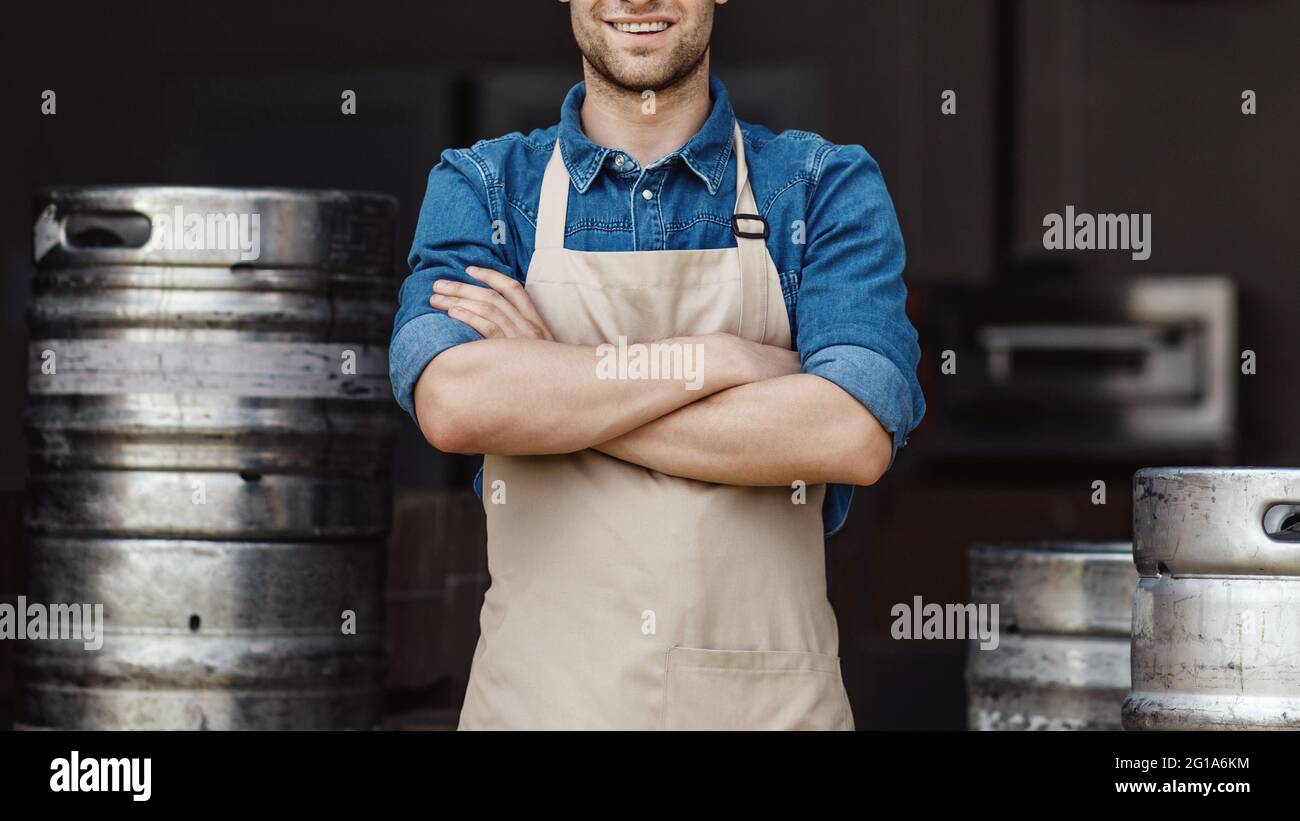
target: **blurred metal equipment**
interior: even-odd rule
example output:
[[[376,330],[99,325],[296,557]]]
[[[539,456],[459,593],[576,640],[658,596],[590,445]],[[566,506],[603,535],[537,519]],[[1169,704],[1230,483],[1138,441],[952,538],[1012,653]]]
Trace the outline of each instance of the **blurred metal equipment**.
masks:
[[[37,196],[27,422],[31,464],[29,602],[104,604],[103,648],[87,651],[81,641],[26,641],[21,648],[19,726],[30,728],[127,729],[371,728],[381,723],[385,541],[391,517],[390,463],[393,417],[385,351],[392,313],[396,202],[387,196],[333,191],[140,187],[49,188]]]
[[[1052,280],[1045,274],[1026,283],[979,290],[959,288],[936,292],[924,309],[927,346],[950,360],[960,378],[939,378],[926,388],[933,396],[932,447],[952,455],[1108,459],[1177,458],[1218,460],[1233,449],[1236,408],[1232,377],[1237,363],[1235,286],[1220,276],[1149,276],[1126,281]]]
[[[1138,471],[1134,485],[1134,558],[1140,578],[1134,604],[1132,659],[1133,690],[1124,703],[1123,724],[1128,730],[1300,729],[1300,469],[1252,468],[1157,468]]]
[[[1129,689],[1129,640],[1132,595],[1137,579],[1128,542],[1046,542],[1042,543],[974,545],[969,552],[972,603],[999,604],[1000,643],[996,649],[981,649],[978,641],[970,642],[967,661],[968,728],[974,730],[1120,730],[1121,705]]]
[[[487,566],[486,527],[482,503],[471,489],[404,488],[395,497],[393,530],[389,543],[386,625],[389,664],[385,698],[385,727],[392,729],[456,727],[479,634],[479,616],[490,579]]]

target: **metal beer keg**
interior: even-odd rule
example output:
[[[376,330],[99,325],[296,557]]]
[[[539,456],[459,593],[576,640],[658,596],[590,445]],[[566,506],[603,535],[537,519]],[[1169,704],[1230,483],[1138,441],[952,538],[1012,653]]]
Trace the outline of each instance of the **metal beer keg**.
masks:
[[[29,399],[26,417],[31,465],[29,602],[103,604],[103,646],[92,651],[76,640],[34,640],[21,643],[19,726],[33,728],[132,729],[370,728],[380,724],[385,543],[391,513],[389,471],[394,420],[385,346],[391,325],[396,202],[387,196],[329,191],[131,187],[46,189],[36,201],[34,300],[30,312]]]
[[[1140,579],[1135,597],[1132,652],[1132,692],[1124,703],[1123,724],[1129,730],[1300,729],[1300,470],[1269,468],[1157,468],[1138,471],[1134,486],[1134,557]]]
[[[1137,579],[1128,542],[1045,542],[1039,543],[974,545],[969,554],[972,603],[998,605],[999,637],[996,649],[981,649],[979,641],[970,641],[967,660],[968,728],[974,730],[1093,730],[1120,729],[1120,707],[1129,688],[1129,638],[1132,595]]]

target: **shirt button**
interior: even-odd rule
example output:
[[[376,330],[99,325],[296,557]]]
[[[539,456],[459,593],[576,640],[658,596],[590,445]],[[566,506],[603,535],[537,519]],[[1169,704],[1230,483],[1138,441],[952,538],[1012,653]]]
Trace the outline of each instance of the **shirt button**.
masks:
[[[653,199],[653,193],[648,189],[644,189],[642,193],[643,200],[649,201]]]
[[[621,155],[616,155],[614,161],[616,166],[621,167],[625,164],[625,157]]]

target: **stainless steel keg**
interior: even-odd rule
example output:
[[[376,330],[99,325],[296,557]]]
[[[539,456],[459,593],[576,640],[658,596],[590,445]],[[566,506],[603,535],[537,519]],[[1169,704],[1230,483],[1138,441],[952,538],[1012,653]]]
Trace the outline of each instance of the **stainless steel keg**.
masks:
[[[29,401],[26,416],[31,464],[29,601],[104,605],[103,647],[88,651],[82,641],[34,640],[21,645],[21,727],[124,729],[367,728],[380,723],[384,544],[391,513],[389,474],[393,416],[385,349],[392,318],[395,202],[387,196],[327,191],[131,187],[47,189],[36,200],[34,301],[30,313]]]
[[[1137,579],[1128,542],[1045,542],[1041,543],[975,545],[969,552],[972,603],[998,604],[999,639],[996,649],[981,649],[979,641],[970,641],[967,660],[968,728],[975,730],[1091,730],[1120,729],[1120,707],[1129,688],[1129,641],[1131,601]]]
[[[1132,692],[1124,703],[1123,724],[1129,730],[1300,729],[1300,469],[1254,468],[1157,468],[1138,471],[1134,486],[1134,557],[1140,579],[1134,601],[1132,656]]]

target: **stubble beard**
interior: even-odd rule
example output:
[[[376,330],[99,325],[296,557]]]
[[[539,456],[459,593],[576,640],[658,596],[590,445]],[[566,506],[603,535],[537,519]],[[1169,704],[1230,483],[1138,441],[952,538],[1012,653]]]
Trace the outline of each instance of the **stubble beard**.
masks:
[[[599,36],[588,39],[575,31],[585,63],[607,84],[615,89],[639,95],[648,90],[657,94],[673,88],[697,74],[704,66],[709,55],[708,41],[689,40],[679,43],[668,58],[668,70],[658,77],[638,77],[620,76],[615,68],[616,62]]]

